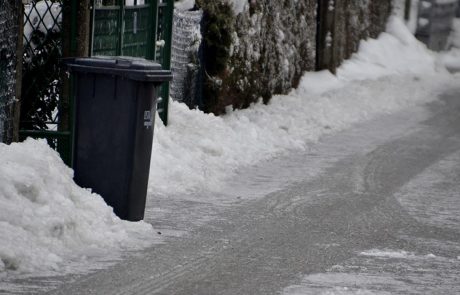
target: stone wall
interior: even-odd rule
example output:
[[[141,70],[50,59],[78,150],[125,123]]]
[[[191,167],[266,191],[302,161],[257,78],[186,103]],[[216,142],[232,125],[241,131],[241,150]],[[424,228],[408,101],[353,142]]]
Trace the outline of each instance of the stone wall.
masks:
[[[231,33],[232,39],[232,44],[229,49],[229,57],[226,69],[215,75],[206,75],[207,80],[204,93],[205,111],[221,114],[227,105],[231,105],[235,108],[244,108],[261,98],[267,102],[274,93],[285,93],[294,86],[296,86],[303,72],[313,70],[315,66],[315,40],[316,30],[315,7],[315,0],[296,1],[290,0],[260,0],[252,2],[250,9],[245,10],[234,18],[234,29]],[[205,49],[205,58],[209,57]]]
[[[387,19],[391,12],[391,0],[305,0],[301,1],[291,0],[249,0],[245,10],[232,18],[231,24],[225,32],[231,34],[231,44],[228,49],[228,56],[225,60],[226,66],[218,71],[207,65],[221,56],[225,56],[225,52],[217,57],[205,46],[204,56],[207,60],[204,91],[205,111],[219,114],[225,111],[225,107],[231,105],[235,108],[244,108],[261,98],[266,102],[275,94],[284,94],[297,85],[303,72],[329,68],[332,72],[357,49],[360,40],[376,36],[385,29]],[[220,0],[210,1],[197,1],[206,12],[212,7],[217,7],[215,3],[227,3]],[[206,44],[210,29],[205,27],[203,36]]]
[[[13,138],[13,126],[14,106],[16,94],[16,76],[17,58],[16,53],[19,37],[19,25],[18,27],[19,12],[18,8],[21,2],[14,0],[0,0],[0,142],[10,142]]]
[[[327,68],[333,72],[344,60],[349,58],[353,53],[357,51],[361,40],[369,38],[376,38],[385,28],[386,22],[391,12],[391,0],[336,0],[330,1],[333,5],[334,9],[329,12],[334,20],[331,25],[327,30],[331,31],[332,37],[332,60],[326,64],[323,68]]]

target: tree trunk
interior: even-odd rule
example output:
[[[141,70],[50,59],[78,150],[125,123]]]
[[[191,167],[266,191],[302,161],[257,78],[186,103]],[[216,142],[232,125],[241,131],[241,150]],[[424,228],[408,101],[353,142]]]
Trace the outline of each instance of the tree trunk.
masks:
[[[63,3],[63,56],[64,58],[73,57],[85,57],[89,55],[90,25],[90,0],[70,0]],[[71,97],[71,88],[69,76],[65,74],[62,78],[63,83],[60,101],[60,108],[59,112],[60,118],[59,131],[71,131],[72,121],[71,106],[72,102]]]

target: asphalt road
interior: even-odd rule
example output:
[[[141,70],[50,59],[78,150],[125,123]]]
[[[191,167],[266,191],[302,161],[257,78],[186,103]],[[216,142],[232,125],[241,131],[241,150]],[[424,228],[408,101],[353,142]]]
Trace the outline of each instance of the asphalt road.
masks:
[[[67,281],[48,294],[255,294],[460,294],[460,91],[444,95],[441,102],[379,118],[325,138],[306,152],[297,153],[249,168],[230,181],[222,193],[214,196],[218,201],[210,202],[205,195],[195,201],[191,198],[160,198],[151,201],[151,208],[163,208],[149,220],[167,236],[165,243],[139,253],[109,268]]]

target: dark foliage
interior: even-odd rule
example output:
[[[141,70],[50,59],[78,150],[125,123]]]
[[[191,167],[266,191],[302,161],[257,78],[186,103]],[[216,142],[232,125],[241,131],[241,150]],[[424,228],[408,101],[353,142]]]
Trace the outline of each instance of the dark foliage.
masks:
[[[38,30],[33,32],[30,45],[25,48],[23,62],[23,85],[21,105],[21,129],[32,129],[36,130],[47,129],[47,123],[54,121],[53,114],[58,105],[59,93],[61,86],[59,59],[61,56],[61,33],[53,31],[46,34]]]
[[[234,31],[234,15],[232,9],[228,3],[217,1],[200,1],[204,3],[196,2],[204,9],[204,35],[204,51],[207,58],[205,66],[207,73],[212,76],[222,73],[226,68],[230,55],[230,48],[232,41],[232,35]]]

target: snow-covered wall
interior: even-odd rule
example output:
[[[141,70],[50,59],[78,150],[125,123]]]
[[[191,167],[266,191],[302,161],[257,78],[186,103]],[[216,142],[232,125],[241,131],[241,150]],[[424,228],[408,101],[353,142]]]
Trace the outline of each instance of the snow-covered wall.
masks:
[[[205,104],[205,110],[216,113],[222,113],[227,105],[232,105],[236,108],[245,108],[262,97],[266,102],[275,93],[285,93],[297,84],[303,72],[313,70],[315,66],[316,0],[297,1],[289,0],[259,0],[255,1],[245,1],[245,5],[240,1],[237,6],[232,1],[230,5],[235,12],[239,12],[232,20],[233,28],[231,35],[232,42],[228,49],[229,56],[226,68],[216,74],[208,73],[204,94]],[[209,57],[205,47],[205,59]],[[206,30],[204,38],[206,43]]]
[[[333,70],[358,49],[359,41],[371,37],[375,37],[384,30],[387,19],[391,12],[391,0],[305,0],[301,1],[291,0],[235,0],[213,1],[197,0],[196,3],[205,10],[204,53],[206,67],[204,93],[205,111],[221,114],[230,104],[235,108],[244,108],[261,98],[266,102],[275,94],[284,94],[297,85],[303,72],[318,69],[316,55],[321,53],[322,48],[317,49],[317,21],[327,23],[322,40],[318,37],[319,42],[328,42],[331,52],[327,68]],[[322,18],[318,11],[318,4],[325,7],[326,18]],[[224,6],[228,6],[234,15],[229,16]]]
[[[18,12],[17,5],[18,1],[8,0],[0,0],[0,142],[8,142],[12,140],[13,114],[13,104],[15,99],[16,87],[16,51],[18,39]]]
[[[331,0],[331,5],[333,2],[334,24],[332,30],[333,39],[332,40],[332,52],[333,50],[332,64],[330,68],[334,69],[338,67],[344,60],[349,58],[352,54],[358,50],[360,40],[366,39],[370,37],[375,38],[384,30],[388,18],[391,13],[391,0]]]

